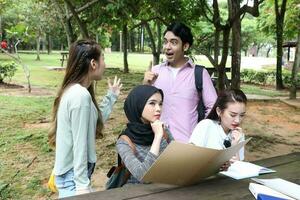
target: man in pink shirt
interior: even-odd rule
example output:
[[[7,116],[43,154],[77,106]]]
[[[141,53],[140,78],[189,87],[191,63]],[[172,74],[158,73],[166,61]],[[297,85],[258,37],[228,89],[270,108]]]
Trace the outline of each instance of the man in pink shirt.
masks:
[[[145,72],[143,83],[152,85],[163,90],[164,94],[164,103],[161,118],[162,121],[167,124],[175,140],[186,143],[188,142],[194,128],[198,122],[198,117],[197,106],[200,100],[203,100],[205,107],[205,116],[209,113],[215,102],[217,95],[210,77],[206,69],[203,70],[202,79],[203,81],[202,94],[198,94],[195,84],[195,65],[192,60],[184,55],[193,44],[193,37],[190,28],[182,23],[178,22],[169,25],[164,33],[163,51],[166,56],[166,62],[153,66],[152,70]]]

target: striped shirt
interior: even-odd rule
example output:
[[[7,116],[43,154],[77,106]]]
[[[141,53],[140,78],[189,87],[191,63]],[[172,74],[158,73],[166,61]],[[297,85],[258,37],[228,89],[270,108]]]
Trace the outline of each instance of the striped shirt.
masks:
[[[135,144],[136,152],[134,153],[127,142],[119,138],[116,145],[117,151],[125,165],[128,170],[130,171],[131,175],[127,182],[132,184],[143,183],[141,180],[145,174],[152,165],[156,160],[159,157],[150,152],[151,145],[147,146]],[[160,150],[159,155],[163,152],[163,150],[167,147],[168,143],[165,138],[162,138],[160,146]],[[170,131],[167,131],[170,142],[173,138],[169,132]]]

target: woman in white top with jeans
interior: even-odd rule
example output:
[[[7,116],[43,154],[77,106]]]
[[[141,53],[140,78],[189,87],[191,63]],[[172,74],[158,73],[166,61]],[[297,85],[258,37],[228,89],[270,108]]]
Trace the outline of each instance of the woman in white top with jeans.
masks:
[[[122,86],[119,79],[115,78],[114,83],[108,81],[109,87],[108,93],[104,98],[99,107],[96,101],[94,91],[93,82],[101,79],[105,68],[104,56],[102,55],[100,46],[95,42],[91,40],[79,40],[72,44],[69,53],[69,57],[64,79],[62,85],[54,102],[53,111],[53,122],[51,131],[49,133],[49,141],[56,149],[54,172],[56,186],[59,192],[59,198],[60,198],[91,192],[91,178],[96,162],[96,156],[95,139],[102,136],[103,123],[108,117],[116,100]]]
[[[198,146],[217,149],[222,149],[227,148],[240,142],[245,140],[244,135],[240,126],[246,112],[246,105],[247,99],[244,93],[240,90],[233,89],[231,90],[226,90],[220,93],[212,109],[207,118],[199,122],[193,131],[192,135],[189,142],[194,144]],[[232,160],[244,160],[244,147],[238,153]]]

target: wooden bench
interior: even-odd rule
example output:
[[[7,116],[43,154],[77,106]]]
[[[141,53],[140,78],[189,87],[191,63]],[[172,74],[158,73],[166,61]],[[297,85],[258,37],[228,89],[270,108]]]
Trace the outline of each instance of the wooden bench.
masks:
[[[175,199],[199,199],[203,200],[220,199],[228,199],[253,200],[254,198],[250,191],[248,189],[250,182],[254,182],[249,179],[235,180],[228,177],[220,176],[214,176],[195,185],[183,187],[163,184],[142,184],[130,185],[120,188],[86,194],[73,197],[69,199],[80,200],[105,199],[113,200],[118,199],[141,199],[145,200],[156,199],[164,200]],[[258,178],[282,178],[300,185],[300,152],[289,154],[252,162],[256,164],[274,169],[277,173],[273,173],[259,176]],[[96,179],[100,177],[92,177]],[[183,171],[178,173],[184,173]]]
[[[68,57],[68,52],[61,52],[61,56],[62,56],[60,60],[61,62],[61,67],[65,66],[63,65],[65,60],[67,61]]]

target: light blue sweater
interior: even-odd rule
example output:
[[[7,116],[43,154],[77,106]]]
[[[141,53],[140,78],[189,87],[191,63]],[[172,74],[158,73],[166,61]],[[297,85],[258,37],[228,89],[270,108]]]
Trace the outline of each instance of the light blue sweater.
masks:
[[[74,181],[76,185],[76,190],[86,189],[90,187],[90,181],[88,177],[88,171],[87,162],[94,163],[97,161],[95,143],[96,124],[98,116],[97,110],[87,89],[79,84],[75,84],[66,90],[62,96],[59,106],[57,114],[56,148],[55,163],[54,171],[55,175],[62,175],[73,168],[74,170]],[[109,90],[99,106],[104,121],[107,120],[114,104],[117,100],[117,96],[113,92]]]

